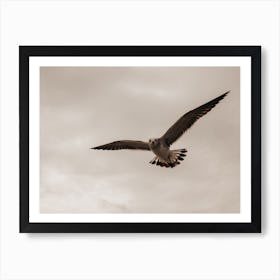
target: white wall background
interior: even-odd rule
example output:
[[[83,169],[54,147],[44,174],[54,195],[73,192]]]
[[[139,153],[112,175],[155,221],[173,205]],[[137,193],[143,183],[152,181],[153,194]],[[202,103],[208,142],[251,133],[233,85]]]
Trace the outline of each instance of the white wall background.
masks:
[[[245,279],[280,279],[279,212],[279,85],[279,23],[280,1],[275,1],[122,1],[24,1],[1,1],[1,250],[1,279]],[[73,45],[79,45],[197,45],[247,45],[254,44],[263,46],[263,98],[262,102],[263,116],[263,234],[257,234],[81,234],[18,234],[19,227],[18,124],[18,45]]]

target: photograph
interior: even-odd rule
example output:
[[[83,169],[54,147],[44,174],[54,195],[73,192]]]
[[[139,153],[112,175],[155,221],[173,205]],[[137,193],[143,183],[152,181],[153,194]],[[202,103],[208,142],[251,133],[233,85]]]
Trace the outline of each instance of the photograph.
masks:
[[[260,60],[261,48],[255,46],[20,46],[20,211],[21,215],[20,232],[260,232]]]
[[[40,213],[240,213],[240,205],[240,67],[40,67]]]

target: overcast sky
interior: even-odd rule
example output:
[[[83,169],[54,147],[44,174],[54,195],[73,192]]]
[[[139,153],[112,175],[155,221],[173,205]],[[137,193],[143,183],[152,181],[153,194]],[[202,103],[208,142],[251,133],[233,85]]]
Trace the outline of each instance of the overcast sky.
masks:
[[[240,78],[239,67],[41,67],[40,85],[41,103],[41,163],[40,210],[44,213],[234,213],[239,212],[240,202],[240,157],[239,153],[240,119]],[[159,137],[183,114],[207,102],[228,90],[232,92],[210,112],[195,123],[171,148],[186,148],[188,152],[184,162],[172,169],[152,165],[148,162],[155,156],[149,151],[131,151],[127,150],[115,151],[90,150],[90,147],[104,144],[117,140],[129,139],[146,141],[150,138]]]

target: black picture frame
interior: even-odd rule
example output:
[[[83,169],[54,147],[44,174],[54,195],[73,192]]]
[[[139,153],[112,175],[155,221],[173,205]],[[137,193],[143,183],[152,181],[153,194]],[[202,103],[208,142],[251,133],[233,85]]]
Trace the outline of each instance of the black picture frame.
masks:
[[[261,46],[19,46],[19,98],[20,134],[20,233],[27,233],[118,233],[211,233],[215,232],[224,233],[261,233]],[[147,56],[251,56],[251,223],[33,223],[29,221],[29,176],[33,176],[29,173],[29,100],[29,58],[33,56]]]

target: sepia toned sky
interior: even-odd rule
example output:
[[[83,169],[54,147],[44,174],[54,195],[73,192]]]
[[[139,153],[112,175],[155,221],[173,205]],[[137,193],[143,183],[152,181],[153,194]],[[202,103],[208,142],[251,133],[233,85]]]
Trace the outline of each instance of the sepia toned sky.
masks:
[[[236,213],[240,211],[239,159],[239,149],[240,79],[239,67],[41,67],[40,76],[40,209],[41,213]],[[141,140],[146,141],[150,138],[160,137],[183,114],[207,102],[230,89],[231,93],[210,112],[195,123],[171,148],[186,148],[188,152],[184,162],[172,169],[152,165],[148,162],[155,156],[149,151],[133,151],[129,150],[113,151],[90,150],[91,147],[118,140]]]

